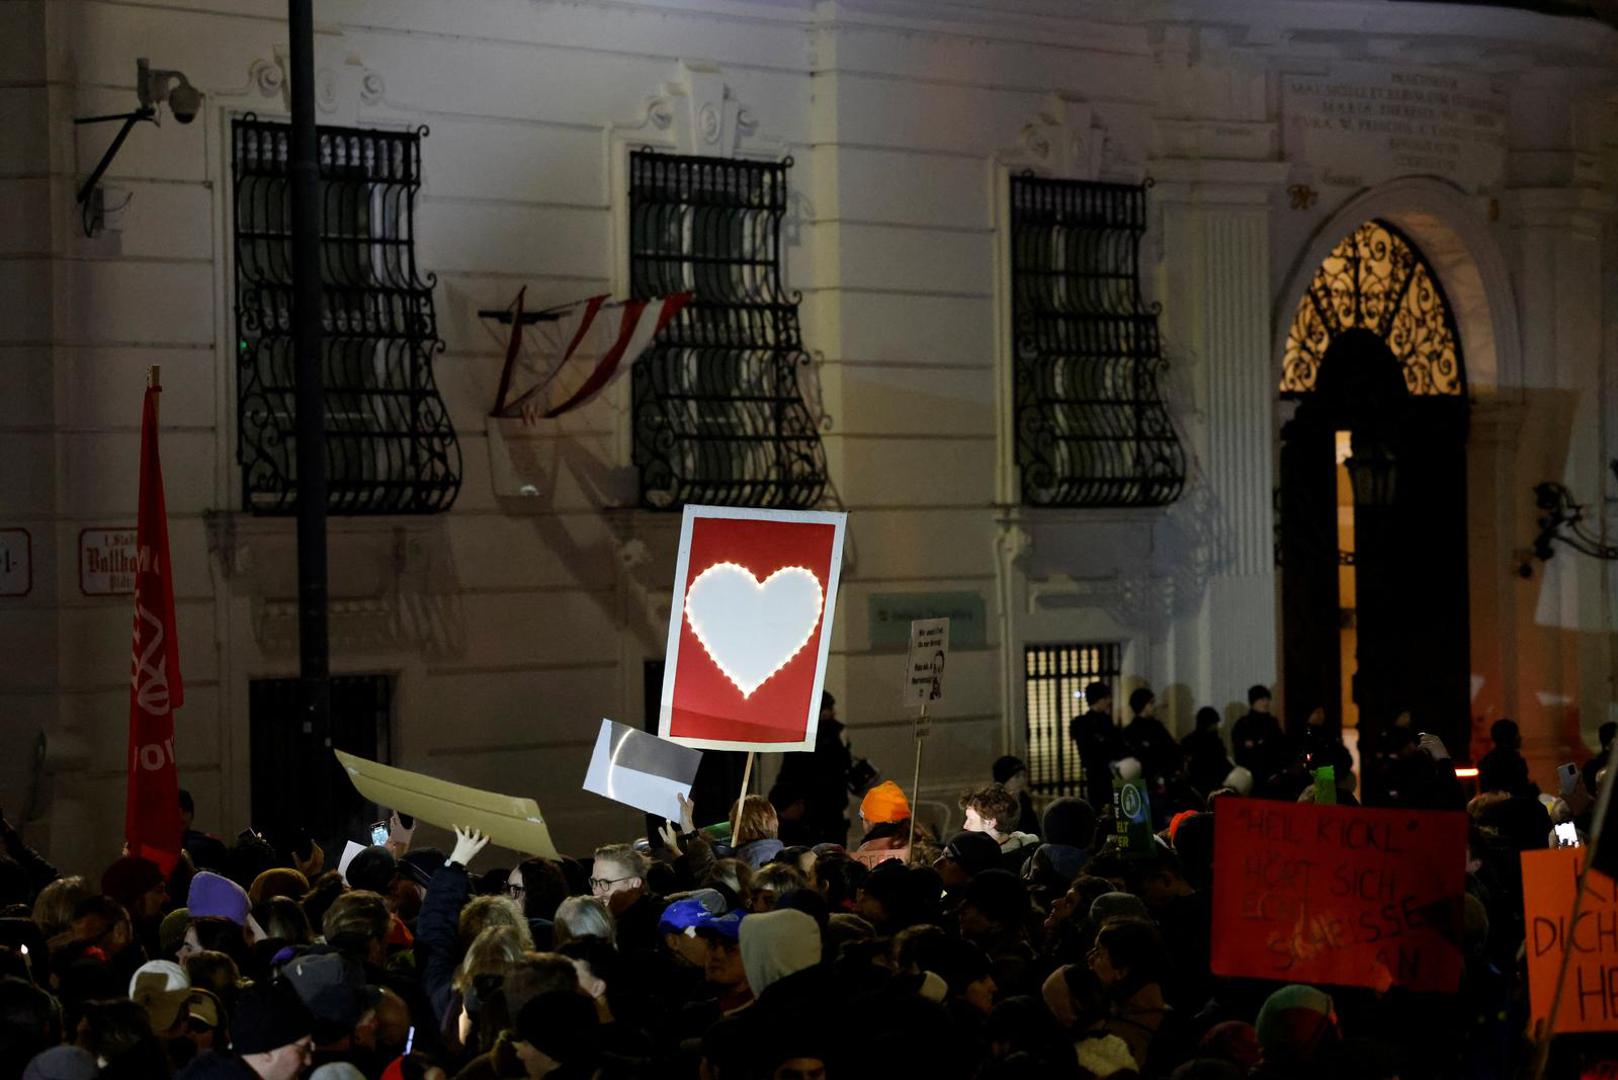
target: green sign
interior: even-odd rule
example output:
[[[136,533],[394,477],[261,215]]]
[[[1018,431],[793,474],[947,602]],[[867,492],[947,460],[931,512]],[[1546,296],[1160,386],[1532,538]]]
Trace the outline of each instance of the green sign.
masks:
[[[908,648],[912,623],[919,620],[945,618],[950,620],[949,641],[953,649],[982,648],[987,641],[985,603],[980,593],[963,591],[936,593],[879,593],[868,596],[868,621],[871,648]]]
[[[1113,785],[1116,828],[1122,850],[1128,855],[1142,855],[1152,852],[1154,843],[1148,793],[1143,779],[1127,780],[1114,775]]]

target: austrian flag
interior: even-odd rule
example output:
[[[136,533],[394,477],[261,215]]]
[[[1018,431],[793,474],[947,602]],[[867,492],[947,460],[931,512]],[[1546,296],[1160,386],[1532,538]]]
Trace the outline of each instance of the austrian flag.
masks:
[[[128,854],[152,860],[168,875],[178,858],[183,830],[178,803],[178,782],[174,746],[173,710],[183,705],[183,687],[180,674],[164,492],[158,444],[157,395],[161,392],[154,377],[145,393],[141,436],[131,683],[126,830]]]

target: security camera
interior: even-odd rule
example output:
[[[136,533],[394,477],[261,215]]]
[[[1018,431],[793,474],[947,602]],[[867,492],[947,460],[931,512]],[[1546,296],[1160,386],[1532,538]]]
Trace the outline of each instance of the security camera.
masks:
[[[139,58],[137,62],[137,90],[141,106],[155,118],[156,105],[166,101],[176,120],[182,124],[189,124],[196,118],[202,106],[203,94],[192,85],[184,74],[176,70],[150,69],[147,58]]]

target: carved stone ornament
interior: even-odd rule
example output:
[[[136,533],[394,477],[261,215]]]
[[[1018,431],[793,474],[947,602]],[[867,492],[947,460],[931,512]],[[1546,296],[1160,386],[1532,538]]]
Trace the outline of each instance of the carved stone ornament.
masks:
[[[758,137],[755,113],[736,98],[719,65],[701,61],[680,61],[672,77],[648,102],[640,122],[621,128],[626,132],[662,133],[659,146],[678,153],[720,157],[748,156],[779,157],[786,152],[782,140]]]
[[[1000,154],[1000,159],[1011,169],[1030,168],[1044,175],[1067,179],[1096,180],[1100,171],[1106,132],[1104,127],[1095,116],[1091,105],[1070,94],[1053,92],[1043,98],[1033,118],[1021,128],[1015,145]]]

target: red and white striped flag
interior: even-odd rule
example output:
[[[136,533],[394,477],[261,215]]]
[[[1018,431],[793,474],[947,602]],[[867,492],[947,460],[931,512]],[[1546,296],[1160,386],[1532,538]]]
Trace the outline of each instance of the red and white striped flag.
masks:
[[[492,416],[533,422],[537,419],[553,419],[593,400],[611,381],[616,373],[633,362],[690,301],[691,293],[614,303],[604,294],[543,313],[548,317],[529,328],[537,339],[538,362],[525,355],[523,309],[525,288],[515,302],[511,333]]]
[[[180,673],[163,481],[158,446],[157,396],[160,392],[153,379],[144,396],[140,454],[135,585],[125,830],[128,854],[149,859],[168,875],[179,857],[183,828],[178,801],[178,782],[174,746],[173,710],[183,705],[183,687]]]

